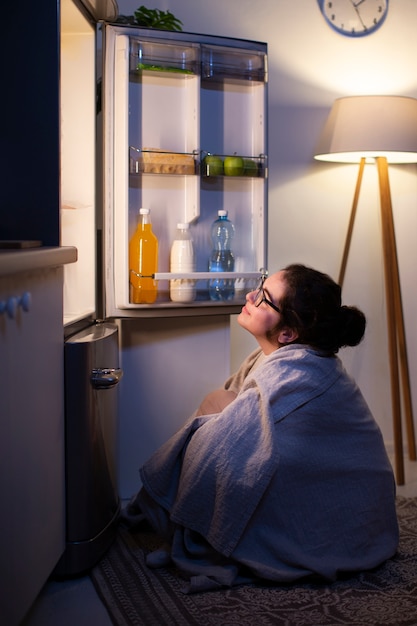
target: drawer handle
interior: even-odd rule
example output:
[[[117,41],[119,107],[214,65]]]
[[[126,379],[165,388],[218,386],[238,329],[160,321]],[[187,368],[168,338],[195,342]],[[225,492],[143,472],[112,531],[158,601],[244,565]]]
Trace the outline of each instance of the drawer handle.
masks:
[[[90,379],[92,386],[96,389],[106,389],[111,388],[118,384],[121,379],[123,375],[122,369],[116,368],[94,368],[91,373]]]
[[[6,300],[0,301],[0,314],[6,313],[10,319],[15,319],[17,314],[18,309],[19,305],[23,311],[27,312],[30,310],[31,302],[31,292],[24,292],[22,296],[11,296]]]

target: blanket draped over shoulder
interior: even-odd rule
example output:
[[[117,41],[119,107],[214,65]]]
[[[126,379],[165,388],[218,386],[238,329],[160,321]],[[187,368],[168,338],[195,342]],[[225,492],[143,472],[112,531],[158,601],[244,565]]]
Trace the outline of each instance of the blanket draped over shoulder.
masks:
[[[222,558],[238,564],[256,576],[286,583],[312,575],[333,581],[339,574],[373,568],[394,554],[398,543],[398,529],[395,508],[395,483],[380,431],[355,383],[347,373],[338,357],[328,357],[301,345],[291,345],[280,349],[263,359],[253,358],[246,374],[229,381],[228,386],[239,391],[236,399],[218,414],[193,417],[145,463],[140,472],[146,498],[162,509],[177,533],[182,533],[182,553],[177,557],[183,567],[187,559],[187,542],[191,534],[212,549],[211,561],[220,563]],[[193,574],[191,551],[186,567]]]

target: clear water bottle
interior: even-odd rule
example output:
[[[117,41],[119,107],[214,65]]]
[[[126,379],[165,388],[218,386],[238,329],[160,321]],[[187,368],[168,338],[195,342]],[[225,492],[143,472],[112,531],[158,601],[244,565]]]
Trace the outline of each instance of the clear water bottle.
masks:
[[[212,246],[212,250],[209,261],[209,272],[229,272],[234,271],[235,260],[231,247],[232,241],[234,234],[234,226],[227,216],[227,211],[223,210],[218,210],[218,217],[214,222],[211,229]],[[226,301],[234,299],[234,279],[213,278],[209,282],[209,291],[210,299],[216,301]]]
[[[173,273],[184,273],[195,272],[195,255],[192,237],[191,236],[188,223],[178,223],[175,238],[172,244],[170,255],[170,271]],[[193,301],[196,296],[195,281],[179,278],[170,281],[170,297],[172,301],[185,303]]]

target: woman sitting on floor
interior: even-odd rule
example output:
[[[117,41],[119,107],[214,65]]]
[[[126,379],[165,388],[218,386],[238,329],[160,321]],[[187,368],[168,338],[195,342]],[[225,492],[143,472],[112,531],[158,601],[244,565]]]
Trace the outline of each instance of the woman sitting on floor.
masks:
[[[397,551],[398,530],[395,506],[395,480],[380,431],[358,387],[345,370],[336,354],[342,346],[356,346],[363,338],[366,322],[363,313],[354,307],[342,306],[340,287],[327,275],[301,265],[292,265],[266,278],[259,289],[248,294],[237,322],[257,339],[259,347],[221,389],[210,394],[183,428],[151,456],[140,471],[143,486],[123,514],[127,520],[145,518],[167,543],[166,547],[148,555],[148,565],[155,567],[173,563],[190,578],[189,592],[260,579],[282,582],[311,579],[333,581],[339,576],[376,567]]]

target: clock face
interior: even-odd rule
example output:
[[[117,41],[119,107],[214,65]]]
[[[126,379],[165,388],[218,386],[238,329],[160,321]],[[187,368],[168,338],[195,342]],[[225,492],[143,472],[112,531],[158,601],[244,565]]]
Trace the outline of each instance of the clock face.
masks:
[[[382,24],[388,12],[388,0],[318,0],[321,12],[331,27],[341,34],[353,37],[358,37],[368,35],[378,29]]]

